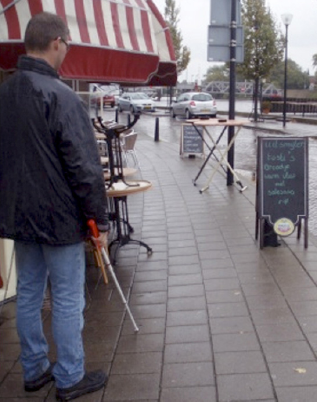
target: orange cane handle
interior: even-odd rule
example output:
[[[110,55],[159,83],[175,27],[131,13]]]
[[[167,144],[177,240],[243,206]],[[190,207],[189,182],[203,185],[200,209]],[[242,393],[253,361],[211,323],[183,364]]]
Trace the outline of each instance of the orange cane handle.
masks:
[[[87,224],[90,230],[93,237],[98,238],[99,236],[99,231],[95,221],[93,219],[89,219],[91,220],[88,220]]]

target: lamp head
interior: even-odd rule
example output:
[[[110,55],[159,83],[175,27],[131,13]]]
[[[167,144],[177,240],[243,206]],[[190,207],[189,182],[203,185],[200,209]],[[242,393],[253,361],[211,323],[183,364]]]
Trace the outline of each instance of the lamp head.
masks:
[[[289,26],[291,24],[293,16],[292,14],[286,13],[287,14],[282,14],[281,17],[283,22],[285,26]]]

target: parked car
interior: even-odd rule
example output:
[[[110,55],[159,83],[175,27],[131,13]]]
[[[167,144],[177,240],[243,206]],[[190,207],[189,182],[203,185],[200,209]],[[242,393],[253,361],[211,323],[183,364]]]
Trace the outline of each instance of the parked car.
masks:
[[[141,92],[125,92],[119,99],[118,107],[120,112],[125,111],[129,111],[133,113],[144,111],[155,112],[155,101],[146,94]]]
[[[105,108],[108,106],[113,108],[115,106],[116,102],[115,103],[115,98],[113,95],[107,94],[97,93],[96,96],[91,98],[91,105],[95,107],[96,103],[99,109],[101,104],[101,98],[102,100],[103,108]]]
[[[208,93],[200,92],[188,92],[180,95],[177,99],[172,105],[172,116],[175,117],[178,115],[186,116],[186,119],[189,119],[193,117],[205,116],[216,117],[217,111],[216,102],[212,95]]]
[[[119,94],[119,86],[115,85],[107,85],[91,84],[90,92],[91,94],[91,105],[93,106],[97,105],[99,109],[101,105],[101,98],[102,100],[103,108],[107,107],[108,106],[113,108],[118,102]]]

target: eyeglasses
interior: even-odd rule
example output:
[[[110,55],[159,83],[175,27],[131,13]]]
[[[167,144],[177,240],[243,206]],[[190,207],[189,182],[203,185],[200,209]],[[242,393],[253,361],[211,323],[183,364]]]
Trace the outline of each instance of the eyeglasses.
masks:
[[[59,37],[60,41],[64,43],[66,47],[67,52],[68,51],[70,47],[70,45],[66,40],[61,37],[60,38]]]

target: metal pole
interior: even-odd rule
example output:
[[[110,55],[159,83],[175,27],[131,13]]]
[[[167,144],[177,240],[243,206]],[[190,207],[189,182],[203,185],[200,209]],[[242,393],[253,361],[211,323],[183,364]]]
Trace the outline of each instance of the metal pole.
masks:
[[[236,77],[236,39],[237,17],[237,0],[231,0],[231,27],[230,54],[230,86],[229,109],[229,120],[235,120],[235,99]],[[228,153],[228,162],[234,170],[234,143]],[[233,185],[233,176],[230,170],[228,168],[227,175],[227,186]],[[234,136],[234,126],[230,126],[228,129],[228,145]]]
[[[159,119],[160,118],[156,117],[155,122],[155,126],[154,141],[157,142],[159,141]]]
[[[284,81],[284,93],[283,112],[283,128],[285,128],[286,124],[286,112],[287,102],[286,104],[287,98],[287,67],[288,49],[288,24],[286,24],[285,27],[286,27],[285,46],[285,62]]]

